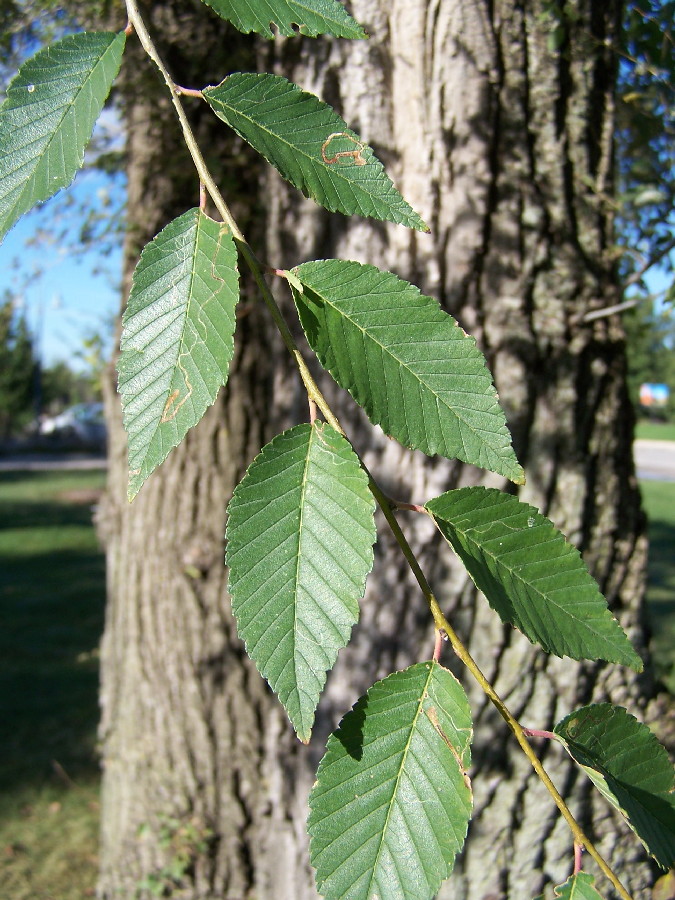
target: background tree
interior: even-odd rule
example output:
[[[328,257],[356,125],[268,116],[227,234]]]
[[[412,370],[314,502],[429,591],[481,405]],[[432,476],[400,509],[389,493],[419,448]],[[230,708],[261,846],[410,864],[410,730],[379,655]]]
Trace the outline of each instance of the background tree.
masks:
[[[37,365],[33,352],[33,344],[25,317],[16,307],[15,298],[6,292],[4,298],[0,304],[0,437],[6,438],[27,424],[34,415],[34,399],[36,384]]]
[[[617,187],[618,241],[624,252],[621,260],[622,274],[628,284],[635,284],[642,295],[650,293],[643,276],[658,263],[671,275],[672,284],[675,214],[675,173],[670,163],[675,132],[675,106],[672,101],[675,90],[675,37],[673,30],[675,7],[673,0],[650,0],[646,3],[627,2],[621,49],[617,99],[618,183]]]
[[[403,192],[432,226],[431,236],[328,216],[247,163],[244,150],[202,106],[193,111],[195,128],[226,191],[251,218],[241,223],[255,244],[256,214],[265,215],[267,256],[286,267],[313,256],[342,255],[392,269],[437,297],[479,340],[489,360],[529,480],[522,493],[579,544],[611,605],[638,646],[645,646],[641,606],[645,543],[631,456],[632,420],[626,389],[623,333],[617,317],[585,321],[587,314],[620,300],[612,224],[614,101],[622,9],[620,3],[574,0],[551,25],[551,4],[441,0],[354,1],[352,11],[371,35],[369,43],[286,41],[264,61],[331,102],[378,152]],[[228,613],[222,557],[225,505],[238,478],[273,428],[306,417],[304,403],[262,312],[252,303],[240,324],[235,368],[220,400],[128,507],[124,438],[111,387],[111,484],[100,527],[107,543],[109,603],[102,655],[103,829],[101,895],[107,898],[162,891],[179,897],[315,897],[304,845],[305,798],[324,733],[372,680],[431,651],[432,630],[424,604],[393,554],[379,556],[357,634],[331,678],[313,749],[300,750],[283,715],[242,652]],[[569,870],[569,836],[512,747],[491,708],[468,685],[476,718],[477,812],[465,853],[440,897],[534,896],[550,879],[558,883]],[[405,523],[450,616],[485,671],[525,724],[544,728],[577,704],[602,697],[644,708],[654,685],[618,669],[545,658],[483,607],[424,524]],[[195,203],[196,182],[180,144],[168,99],[139,54],[124,61],[124,110],[128,125],[129,221],[126,282],[142,245],[170,219]],[[166,3],[151,9],[159,45],[177,80],[195,87],[217,82],[234,67],[256,67],[251,43],[227,36],[225,26],[196,4]],[[358,413],[326,386],[361,454],[393,496],[428,497],[456,485],[502,481],[448,461],[424,459],[365,431]],[[646,896],[652,878],[639,850],[603,808],[594,836],[637,896]],[[585,825],[596,802],[553,747],[541,751]]]
[[[42,392],[43,408],[53,414],[63,411],[66,407],[76,404],[100,400],[100,372],[74,370],[66,361],[59,361],[42,371]]]
[[[669,386],[671,393],[668,407],[648,411],[650,415],[663,418],[672,416],[675,409],[675,312],[671,305],[660,305],[646,300],[626,312],[624,318],[628,341],[629,386],[633,402],[638,405],[640,395],[640,385],[644,383],[661,383]]]
[[[629,382],[633,403],[639,403],[639,385],[644,382],[664,382],[675,392],[675,368],[672,301],[675,296],[672,278],[675,216],[675,174],[669,162],[675,137],[675,42],[673,34],[675,3],[668,2],[628,3],[620,59],[617,99],[618,182],[617,191],[617,240],[621,250],[620,273],[627,292],[624,320],[628,338]],[[660,269],[657,288],[653,273],[655,268]],[[672,415],[672,400],[670,408],[660,413]]]

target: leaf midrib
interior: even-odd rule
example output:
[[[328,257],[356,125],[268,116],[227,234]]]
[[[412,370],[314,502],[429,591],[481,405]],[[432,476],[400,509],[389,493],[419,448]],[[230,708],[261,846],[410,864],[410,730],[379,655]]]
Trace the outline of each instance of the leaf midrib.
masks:
[[[256,119],[227,103],[223,100],[213,95],[212,91],[217,90],[218,86],[210,90],[210,96],[224,109],[235,113],[245,119],[260,131],[272,137],[284,145],[288,149],[303,156],[319,172],[323,172],[332,180],[334,175],[341,179],[341,183],[353,190],[356,188],[363,192],[374,204],[380,202],[381,193],[373,193],[367,190],[361,182],[356,182],[343,175],[339,167],[329,172],[327,166],[303,150],[299,144],[293,144],[281,134],[276,133]],[[305,91],[297,91],[298,95],[306,93],[309,98],[321,103],[319,99]],[[358,138],[344,123],[345,129],[344,133]],[[287,93],[292,94],[297,92],[289,82]],[[228,120],[229,125],[236,130],[235,124]],[[279,82],[275,82],[280,86],[287,88]],[[372,163],[370,159],[365,168]],[[204,93],[209,97],[209,90]],[[318,109],[311,112],[319,112],[322,110]],[[392,193],[388,188],[387,193]]]
[[[460,407],[450,406],[427,381],[398,356],[386,345],[374,337],[372,333],[353,319],[351,315],[340,309],[338,302],[334,302],[320,292],[308,282],[301,278],[304,284],[317,295],[321,298],[323,302],[337,313],[342,320],[349,322],[352,327],[361,333],[363,343],[369,341],[376,346],[400,368],[411,374],[423,389],[430,392],[439,404],[449,411],[459,422],[501,459],[505,458],[499,452],[501,445],[488,441],[484,435],[483,431],[477,429],[465,418],[459,412]],[[495,437],[499,436],[500,432],[485,430],[485,434]],[[466,454],[465,436],[460,433],[460,437]],[[471,396],[477,395],[475,391],[461,391]],[[493,417],[497,414],[493,411],[484,413]],[[390,323],[379,327],[392,327]],[[394,312],[398,311],[398,307],[391,307]],[[371,291],[368,296],[373,296]],[[431,322],[427,324],[435,324]]]
[[[424,688],[418,701],[417,708],[402,755],[401,764],[400,764],[385,821],[383,826],[375,860],[368,884],[367,896],[369,898],[385,842],[385,838],[403,773],[418,720],[422,710],[425,697],[432,679],[436,663],[432,661],[429,667],[429,673],[424,684]]]
[[[509,568],[505,563],[501,562],[500,558],[475,539],[471,537],[468,530],[462,530],[453,523],[439,515],[438,517],[448,528],[452,532],[454,531],[463,536],[472,546],[491,560],[499,567],[507,572],[525,589],[532,589],[541,601],[552,605],[576,627],[584,627],[606,646],[616,655],[617,649],[607,636],[590,627],[588,622],[574,616],[554,599],[554,594],[546,595],[531,583],[527,581],[514,569]],[[540,543],[556,543],[550,540]],[[436,514],[432,513],[435,519]]]
[[[299,696],[299,686],[300,682],[298,668],[298,656],[302,657],[302,653],[298,648],[299,641],[298,610],[299,605],[298,590],[300,579],[301,558],[302,554],[301,549],[303,537],[303,527],[306,505],[305,501],[308,484],[308,476],[311,453],[314,442],[318,437],[316,425],[311,425],[302,477],[300,495],[300,519],[298,525],[298,548],[293,588],[294,604],[293,630],[292,634],[293,650],[293,665],[295,686]],[[300,717],[302,725],[302,732],[299,736],[304,742],[309,736],[306,729],[304,709],[298,695],[298,702]]]

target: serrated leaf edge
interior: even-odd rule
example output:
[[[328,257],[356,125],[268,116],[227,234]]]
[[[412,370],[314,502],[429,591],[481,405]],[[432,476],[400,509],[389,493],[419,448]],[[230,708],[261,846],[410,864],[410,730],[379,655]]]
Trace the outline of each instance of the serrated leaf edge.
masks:
[[[429,227],[393,184],[380,160],[376,157],[371,147],[352,131],[333,108],[315,95],[281,76],[270,75],[269,77],[283,80],[291,89],[312,99],[333,113],[345,127],[339,134],[354,140],[356,144],[362,145],[360,153],[368,149],[372,155],[372,161],[379,164],[389,183],[389,188],[396,193],[404,206],[410,210],[410,223],[402,222],[392,218],[376,216],[371,213],[359,212],[352,213],[368,218],[373,218],[380,221],[388,221],[426,233],[431,232]],[[235,113],[259,128],[272,138],[273,142],[279,142],[295,154],[300,154],[315,167],[322,165],[317,159],[291,143],[284,137],[272,131],[259,120],[235,108]],[[330,172],[331,179],[336,176],[353,191],[353,182],[340,172],[339,167]],[[209,104],[210,93],[223,85],[231,76],[227,76],[219,85],[210,85],[201,92]],[[330,212],[344,212],[326,197],[325,202],[315,201]],[[358,187],[369,197],[382,202],[382,194],[372,193],[359,182]],[[278,167],[264,150],[252,147],[261,155],[278,171]],[[253,145],[227,117],[227,124],[252,146]],[[215,100],[227,109],[230,105],[216,96]],[[257,73],[232,73],[232,75],[241,74],[259,74]],[[286,176],[282,175],[285,180],[293,184]],[[327,163],[322,164],[327,169]],[[222,109],[221,114],[226,117]]]
[[[425,294],[415,285],[373,265],[350,261],[327,259],[300,264],[292,269],[291,273],[303,286],[303,290],[297,292],[302,296],[306,287],[334,310],[336,314],[349,321],[350,325],[368,337],[368,341],[379,348],[379,352],[413,377],[424,390],[435,397],[437,405],[442,405],[468,431],[479,439],[497,457],[505,461],[510,458],[500,453],[500,447],[492,446],[483,436],[485,430],[477,429],[462,416],[459,410],[449,405],[439,397],[438,392],[427,384],[420,375],[411,368],[411,364],[399,358],[390,349],[375,338],[372,332],[359,325],[351,316],[344,313],[336,303],[309,283],[302,281],[302,267],[318,264],[336,262],[358,265],[364,273],[369,270],[382,276],[391,276],[404,286],[399,293],[410,287],[417,295],[434,305],[436,309],[449,319],[452,324],[463,333],[466,339],[472,342],[472,348],[482,356],[475,339],[466,333],[452,316],[443,309],[435,298]],[[511,437],[506,424],[492,376],[483,357],[482,362],[492,390],[496,409],[501,416],[498,429],[486,432],[491,435],[505,434],[509,439],[506,449],[511,450],[513,475],[507,475],[502,470],[499,474],[516,484],[525,484],[525,473],[517,458],[513,449]],[[403,445],[431,455],[438,453],[443,456],[437,448],[431,447],[431,453],[417,446],[399,441]],[[343,385],[358,404],[352,386]],[[465,452],[461,460],[470,464],[469,454]],[[382,423],[369,415],[374,423],[382,426]],[[294,282],[288,279],[292,289],[296,290]],[[495,471],[485,466],[480,466],[489,471]],[[461,443],[465,445],[463,434]]]
[[[79,33],[85,35],[110,35],[110,42],[96,62],[94,68],[90,70],[87,79],[80,86],[68,105],[62,107],[62,113],[57,124],[38,159],[33,158],[34,165],[31,173],[24,183],[11,207],[11,214],[6,214],[4,219],[12,219],[11,224],[7,227],[0,229],[0,244],[4,239],[8,232],[16,225],[20,218],[34,208],[36,204],[45,202],[61,190],[65,189],[71,184],[84,161],[84,152],[91,138],[91,134],[77,155],[79,162],[69,181],[60,186],[49,195],[40,200],[36,200],[33,205],[15,217],[14,212],[21,202],[34,177],[35,171],[44,157],[48,152],[64,121],[71,111],[97,70],[103,63],[115,44],[119,40],[123,47],[126,41],[126,32],[106,32],[90,31]],[[79,35],[67,35],[55,44],[40,50],[26,61],[20,68],[7,89],[7,94],[0,108],[0,117],[13,86],[18,79],[22,77],[24,68],[34,61],[39,54],[67,41],[72,43]],[[12,109],[24,108],[13,106]]]
[[[460,689],[465,698],[468,707],[468,699],[458,679],[450,670],[443,666],[437,660],[433,659],[425,663],[415,663],[403,670],[394,672],[376,682],[357,700],[345,717],[351,713],[373,688],[383,685],[390,679],[408,672],[420,665],[425,665],[429,671],[424,684],[424,689],[417,701],[417,709],[409,733],[396,778],[396,787],[392,792],[387,813],[369,883],[368,892],[370,891],[382,850],[389,820],[395,803],[395,799],[408,756],[411,743],[416,732],[416,726],[422,711],[426,713],[431,725],[445,745],[451,751],[468,792],[470,809],[473,809],[473,790],[466,766],[460,754],[428,713],[434,708],[425,711],[424,703],[428,696],[428,690],[436,669],[447,674]],[[466,839],[471,813],[465,823],[461,843],[451,862],[443,863],[452,869]],[[470,750],[474,730],[472,722],[467,739],[465,750]],[[317,884],[320,889],[325,880],[319,882],[317,870]],[[310,820],[314,810],[310,806]],[[311,847],[312,837],[310,828],[309,833]],[[341,726],[331,735],[333,738]]]
[[[194,239],[191,243],[192,250],[190,255],[191,261],[188,296],[177,356],[177,360],[181,358],[185,337],[185,323],[189,318],[190,306],[195,302],[193,296],[193,285],[196,279],[197,253],[201,230],[207,220],[226,229],[226,226],[210,218],[199,207],[190,210],[168,223],[150,242],[151,245],[161,236],[163,232],[183,216],[187,217],[190,212],[194,213],[194,222],[190,225],[190,229],[194,229]],[[129,472],[129,482],[127,494],[127,499],[131,502],[136,496],[151,474],[167,459],[169,454],[181,443],[182,439],[171,446],[161,461],[156,465],[149,469],[144,479],[136,487],[132,482],[132,478],[141,473],[151,447],[152,442],[157,434],[162,423],[162,419],[153,430],[152,436],[146,443],[146,449],[137,468]],[[141,260],[140,258],[132,277],[132,286],[130,292],[130,298],[133,293]],[[136,311],[130,309],[128,305],[123,318],[123,324],[134,316]],[[137,347],[126,346],[122,340],[120,349],[124,351],[136,350],[142,352]],[[238,279],[238,268],[235,254],[234,271]],[[221,381],[221,387],[227,383],[229,372]],[[215,398],[207,405],[206,410],[215,403]],[[188,429],[188,431],[201,421],[201,418]],[[122,366],[121,357],[117,367]],[[124,425],[126,430],[127,424],[125,415]],[[171,395],[167,393],[167,402]],[[173,364],[170,369],[176,370]]]
[[[355,40],[368,38],[368,35],[360,24],[344,9],[347,19],[352,22],[354,26],[352,30],[359,33],[350,35],[338,34],[336,30],[327,29],[320,31],[315,31],[299,21],[292,23],[298,26],[300,35],[314,38],[318,36],[328,34],[338,38]],[[231,18],[224,15],[218,11],[210,0],[203,0],[216,14],[228,21],[243,34],[256,33],[267,39],[275,39],[275,34],[271,29],[259,30],[253,27],[246,29]],[[291,27],[283,28],[271,19],[271,24],[278,28],[281,35],[285,37],[294,37],[299,34]],[[315,15],[319,16],[329,23],[337,23],[337,29],[341,28],[337,18],[332,19],[326,14],[311,10]],[[299,0],[293,0],[299,6],[303,5]]]
[[[309,744],[316,712],[315,706],[308,725],[300,729],[291,717],[287,704],[281,700],[278,692],[273,686],[268,675],[264,674],[255,657],[249,650],[250,641],[241,635],[239,617],[233,607],[233,613],[237,626],[237,631],[245,646],[248,655],[253,661],[261,676],[265,679],[283,707],[291,724],[302,743]],[[335,429],[329,423],[319,422],[310,426],[309,439],[305,456],[302,483],[302,495],[304,499],[307,482],[307,472],[309,467],[311,446],[314,441],[321,442],[321,434],[324,429],[328,429],[348,447],[358,464],[359,460],[349,442]],[[303,427],[307,427],[309,423],[301,423],[279,434],[263,447],[251,462],[239,484],[243,483],[252,468],[264,458],[265,451],[277,440]],[[364,496],[370,498],[370,513],[373,520],[372,541],[369,545],[369,567],[363,579],[363,591],[368,574],[372,570],[373,556],[373,546],[377,538],[374,524],[375,502],[369,493],[365,491]],[[293,644],[294,650],[292,657],[294,673],[297,669],[295,648],[297,644],[297,599],[293,601],[294,612]],[[298,572],[300,567],[302,554],[298,552],[296,560],[296,575],[294,581],[295,586],[299,583]],[[334,662],[323,671],[325,676],[332,670],[340,650],[345,648],[346,644],[336,649]],[[305,505],[300,501],[301,516],[298,528],[298,535],[301,531]],[[230,543],[229,532],[230,523],[228,519],[225,536],[228,548]],[[350,627],[351,631],[358,622],[358,617]],[[293,693],[300,694],[300,688],[296,686]],[[354,597],[357,607],[359,598]],[[364,473],[364,487],[367,486]],[[300,679],[295,678],[297,685]],[[300,707],[301,718],[304,718]],[[294,598],[298,591],[294,590]]]
[[[638,673],[643,671],[644,666],[643,662],[634,649],[628,637],[618,621],[609,608],[606,600],[598,588],[598,598],[604,602],[606,611],[620,633],[624,638],[636,661],[632,663],[626,663],[603,656],[593,657],[574,657],[567,654],[560,655],[553,650],[543,646],[539,640],[530,638],[520,627],[512,622],[507,623],[519,631],[532,644],[542,646],[546,652],[559,658],[565,657],[576,660],[583,659],[595,660],[599,659],[621,665],[626,665]],[[507,570],[511,576],[527,589],[533,589],[545,604],[551,603],[559,612],[573,622],[576,621],[563,606],[544,595],[538,588],[534,588],[531,583],[522,578],[517,570],[509,568],[501,562],[499,558],[476,539],[468,536],[465,531],[460,532],[475,546],[499,567]],[[585,566],[580,553],[555,526],[551,521],[535,508],[528,504],[522,503],[544,520],[543,524],[547,523],[562,540],[567,548],[574,552]],[[444,522],[452,529],[457,529],[453,522],[434,513],[429,507],[431,500],[425,506],[441,535],[450,545],[453,552],[457,552],[452,544],[440,528],[437,520]],[[583,623],[605,646],[609,643],[609,639],[604,635],[598,633],[589,627],[588,622]],[[470,571],[466,569],[467,573],[478,590],[484,593]],[[498,611],[493,605],[488,595],[483,594],[488,600],[490,607],[502,618]],[[497,490],[489,488],[482,488],[486,491]],[[436,500],[445,495],[440,495]]]

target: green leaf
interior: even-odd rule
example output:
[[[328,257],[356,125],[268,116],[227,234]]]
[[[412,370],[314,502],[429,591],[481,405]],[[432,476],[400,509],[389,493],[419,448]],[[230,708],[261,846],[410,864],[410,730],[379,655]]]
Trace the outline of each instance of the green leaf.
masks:
[[[577,874],[570,876],[565,883],[559,886],[555,887],[555,895],[563,900],[602,900],[601,896],[595,889],[593,875],[581,872]]]
[[[0,110],[0,240],[20,217],[37,203],[44,201],[69,184],[84,161],[84,151],[120,65],[126,38],[123,33],[81,33],[70,35],[42,50],[22,65],[7,91],[7,96]]]
[[[129,437],[129,499],[133,498],[149,475],[202,417],[208,406],[215,401],[219,388],[226,383],[232,356],[238,286],[236,247],[226,226],[212,220],[197,209],[192,209],[170,223],[144,248],[135,271],[127,309],[124,316],[119,365],[119,390],[124,408],[124,423]]]
[[[247,33],[254,31],[268,38],[275,38],[269,24],[274,24],[282,36],[292,36],[296,34],[292,26],[297,25],[301,34],[313,37],[322,34],[331,34],[337,37],[354,39],[365,38],[366,34],[361,27],[348,13],[342,4],[333,0],[248,0],[244,3],[234,0],[204,0],[218,15],[232,23],[240,32]]]
[[[647,726],[639,722],[623,708],[606,703],[585,706],[573,712],[556,725],[554,729],[571,756],[582,768],[600,791],[625,817],[648,851],[663,868],[667,869],[675,865],[675,774],[667,753]]]
[[[448,492],[425,504],[442,534],[463,562],[474,582],[503,621],[515,626],[533,642],[538,642],[548,653],[579,659],[601,659],[624,664],[641,672],[642,663],[620,626],[608,610],[607,604],[576,548],[569,544],[552,523],[531,506],[498,490],[481,487],[470,487]]]
[[[310,798],[309,832],[311,861],[316,870],[319,893],[330,900],[431,900],[452,869],[456,855],[464,844],[473,801],[466,771],[470,763],[471,715],[466,695],[454,676],[435,662],[417,664],[376,683],[355,705],[329,740]]]
[[[293,270],[304,286],[304,292],[292,290],[308,342],[325,368],[383,430],[407,446],[432,455],[436,453],[484,467],[520,483],[524,476],[511,446],[510,437],[485,360],[475,343],[432,298],[422,295],[416,287],[390,273],[355,262],[328,260],[306,263]]]
[[[428,232],[427,226],[395,188],[371,149],[354,133],[329,105],[279,75],[236,73],[227,77],[219,86],[206,88],[202,94],[216,113],[269,162],[292,184],[328,210],[388,220]]]
[[[229,587],[239,634],[260,671],[278,695],[301,741],[308,742],[319,697],[340,648],[347,644],[360,610],[358,601],[363,595],[366,577],[372,566],[375,535],[374,502],[368,487],[368,479],[349,443],[327,424],[300,425],[276,437],[252,463],[228,505],[227,562],[230,568]]]

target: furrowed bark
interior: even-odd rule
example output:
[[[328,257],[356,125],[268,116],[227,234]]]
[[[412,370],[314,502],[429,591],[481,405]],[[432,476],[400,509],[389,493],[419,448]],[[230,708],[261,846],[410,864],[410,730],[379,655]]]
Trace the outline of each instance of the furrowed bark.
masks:
[[[633,419],[625,387],[624,337],[619,317],[583,324],[584,313],[619,300],[610,206],[603,199],[612,192],[615,53],[610,48],[620,26],[620,4],[576,3],[560,53],[547,47],[553,23],[542,16],[542,4],[355,0],[351,9],[372,37],[368,44],[302,45],[285,42],[276,70],[336,105],[348,123],[377,150],[401,191],[432,228],[429,236],[399,228],[326,216],[269,176],[275,204],[268,235],[284,267],[319,256],[356,259],[393,270],[440,300],[485,351],[528,479],[518,496],[541,509],[580,547],[613,610],[642,652],[647,641],[642,603],[646,544],[631,451]],[[490,898],[534,896],[549,882],[560,883],[572,870],[571,838],[546,793],[516,749],[498,715],[472,683],[466,683],[476,718],[474,782],[476,809],[465,851],[439,898]],[[605,698],[643,712],[654,689],[651,679],[618,667],[558,660],[546,656],[496,618],[426,522],[415,523],[409,513],[403,526],[423,562],[444,609],[481,666],[523,724],[546,729],[577,705]],[[324,713],[331,723],[371,680],[409,662],[411,645],[430,656],[434,642],[424,603],[402,563],[393,557],[385,535],[386,553],[379,554],[355,642],[343,653],[331,681]],[[390,495],[416,504],[455,486],[480,483],[514,489],[498,478],[465,466],[412,453],[383,438],[373,440],[362,416],[342,413],[368,465]],[[568,763],[558,747],[543,744],[540,753],[571,804],[636,897],[646,897],[654,876],[640,846]],[[344,400],[325,378],[322,383],[340,411]]]

